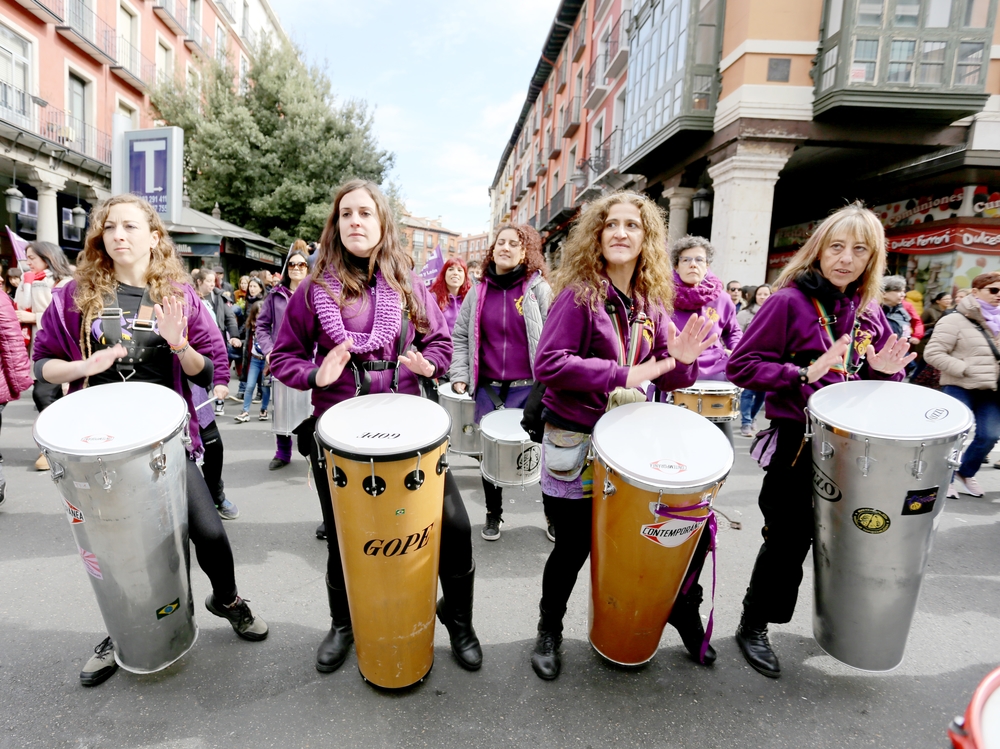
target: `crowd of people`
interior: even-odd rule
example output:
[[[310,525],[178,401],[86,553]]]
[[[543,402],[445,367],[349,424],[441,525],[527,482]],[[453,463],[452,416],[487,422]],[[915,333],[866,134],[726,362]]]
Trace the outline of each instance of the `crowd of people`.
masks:
[[[585,206],[569,232],[558,269],[550,275],[539,234],[529,225],[500,225],[480,269],[450,257],[428,288],[415,276],[383,193],[372,183],[355,179],[339,189],[318,244],[295,242],[280,274],[254,272],[230,288],[219,267],[185,271],[159,217],[147,202],[119,194],[95,208],[78,266],[72,270],[57,247],[32,242],[23,273],[8,272],[13,296],[0,302],[0,401],[9,402],[31,386],[39,412],[65,393],[125,379],[160,384],[184,396],[192,419],[187,478],[191,542],[213,588],[205,606],[247,640],[263,640],[269,628],[237,592],[232,552],[223,521],[240,516],[224,490],[224,450],[216,421],[229,397],[242,405],[235,422],[246,423],[260,387],[259,420],[267,420],[272,378],[292,389],[311,392],[313,412],[290,436],[278,435],[270,471],[290,464],[294,447],[310,464],[323,521],[316,535],[327,542],[326,588],[331,624],[317,651],[315,668],[328,673],[343,665],[353,643],[353,629],[327,472],[315,437],[316,421],[335,404],[369,393],[397,392],[434,398],[441,381],[475,400],[475,423],[497,408],[523,408],[541,384],[541,487],[551,552],[544,567],[532,667],[541,679],[555,679],[561,671],[562,619],[580,570],[591,552],[591,433],[604,412],[622,403],[664,399],[702,379],[741,387],[739,436],[755,438],[752,453],[766,473],[758,502],[764,516],[764,541],[750,577],[736,639],[749,665],[772,678],[781,670],[768,638],[768,625],[791,620],[813,531],[811,463],[798,459],[806,433],[805,401],[827,384],[862,378],[889,380],[921,377],[967,404],[976,416],[976,433],[948,494],[983,495],[974,475],[1000,435],[997,381],[1000,369],[1000,273],[981,273],[964,299],[939,293],[921,312],[906,298],[906,279],[886,275],[885,233],[875,214],[859,205],[846,206],[821,224],[772,285],[725,284],[711,271],[716,251],[706,238],[687,236],[668,243],[664,211],[642,193],[615,192]],[[447,628],[456,661],[469,671],[481,668],[484,654],[473,625],[475,564],[470,517],[453,474],[446,471],[441,536],[439,618]],[[684,585],[669,618],[693,660],[707,667],[717,659],[699,613],[703,592],[698,580],[713,538],[702,532]],[[115,673],[114,643],[106,637],[80,673],[83,685],[97,685]],[[486,514],[480,536],[490,542],[501,539],[503,490],[483,477]],[[154,330],[135,329],[143,314],[156,317]],[[121,309],[120,324],[106,325],[106,309]],[[768,428],[756,433],[753,422],[763,406]],[[716,423],[733,442],[732,420]],[[230,395],[233,374],[241,385]]]

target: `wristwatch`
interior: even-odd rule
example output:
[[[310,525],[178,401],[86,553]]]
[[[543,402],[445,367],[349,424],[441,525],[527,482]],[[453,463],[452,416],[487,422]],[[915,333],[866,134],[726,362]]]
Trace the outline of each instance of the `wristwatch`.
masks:
[[[804,384],[808,383],[808,367],[798,367],[798,375],[800,383]]]

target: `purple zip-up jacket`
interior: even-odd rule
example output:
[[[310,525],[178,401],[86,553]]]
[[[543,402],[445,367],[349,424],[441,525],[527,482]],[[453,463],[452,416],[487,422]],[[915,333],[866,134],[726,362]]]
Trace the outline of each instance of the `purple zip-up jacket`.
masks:
[[[449,333],[453,333],[454,329],[463,300],[453,294],[449,294],[446,305],[442,312],[447,324]]]
[[[314,414],[317,418],[334,405],[355,396],[356,388],[352,368],[347,366],[338,380],[325,388],[317,387],[315,377],[326,353],[336,345],[325,332],[309,301],[313,279],[305,279],[288,301],[283,322],[271,353],[270,365],[273,375],[285,385],[300,390],[311,390]],[[411,274],[411,284],[426,316],[428,329],[427,333],[418,333],[412,321],[408,324],[404,352],[412,346],[422,353],[436,368],[430,377],[436,377],[448,370],[452,355],[452,344],[446,321],[434,298],[415,274]],[[371,332],[374,306],[370,299],[365,301],[357,300],[342,310],[346,332]],[[420,395],[418,377],[405,366],[400,365],[398,393]],[[392,370],[370,372],[372,394],[390,392],[393,375]],[[395,340],[378,351],[357,355],[361,361],[382,360],[397,361],[397,344]]]
[[[52,358],[67,361],[78,361],[84,359],[79,344],[82,316],[76,306],[74,298],[76,281],[71,281],[61,294],[53,295],[53,301],[43,315],[43,324],[36,337],[33,357],[34,361]],[[191,347],[208,358],[214,367],[213,380],[216,384],[227,384],[229,380],[227,355],[221,333],[214,319],[193,289],[189,285],[178,286],[177,291],[183,296],[185,313],[188,318],[187,338]],[[199,430],[195,426],[199,422],[188,379],[181,367],[178,357],[172,357],[172,372],[175,391],[185,399],[191,418],[190,428],[192,443],[188,449],[194,456],[203,453]],[[83,379],[70,383],[70,392],[82,390]],[[225,379],[220,383],[220,366]]]
[[[563,419],[591,430],[607,409],[609,392],[626,385],[629,367],[618,365],[619,342],[611,319],[603,304],[596,313],[585,303],[577,304],[572,288],[566,288],[559,295],[550,309],[538,346],[535,362],[535,378],[547,386],[543,401],[544,406]],[[663,308],[654,307],[644,310],[648,318],[639,348],[639,361],[643,362],[653,356],[657,359],[669,357],[667,346],[667,330],[670,317]],[[698,378],[698,362],[688,365],[678,362],[675,368],[653,382],[660,389],[666,391],[690,386]],[[625,333],[627,349],[629,333],[628,309],[604,278],[605,290]]]
[[[527,278],[507,289],[499,288],[489,276],[478,289],[481,298],[478,313],[480,345],[479,376],[483,380],[508,381],[528,379],[532,378],[527,329],[523,313],[518,307],[522,306],[527,283]]]
[[[814,361],[832,345],[830,339],[809,296],[793,282],[788,286],[775,292],[759,310],[731,356],[726,370],[729,380],[739,387],[766,392],[765,412],[768,419],[788,419],[805,423],[805,406],[812,393],[827,385],[845,381],[845,375],[831,371],[814,383],[801,384],[798,370]],[[860,328],[852,344],[852,363],[863,357],[870,345],[880,352],[892,331],[879,305],[873,301],[860,317]],[[842,297],[825,311],[837,321],[831,326],[834,339],[852,332],[860,298],[858,294],[852,298]],[[903,371],[891,376],[877,372],[864,363],[858,373],[848,379],[861,379],[902,380]]]
[[[264,300],[257,318],[255,331],[257,344],[265,356],[269,356],[273,349],[292,293],[289,288],[279,284],[274,287]]]
[[[692,315],[703,315],[714,324],[710,334],[718,334],[718,340],[698,357],[698,380],[726,380],[726,365],[731,352],[735,349],[742,337],[743,333],[737,321],[737,312],[730,296],[724,290],[720,295],[699,310],[680,310],[675,308],[671,317],[678,330],[682,330]]]

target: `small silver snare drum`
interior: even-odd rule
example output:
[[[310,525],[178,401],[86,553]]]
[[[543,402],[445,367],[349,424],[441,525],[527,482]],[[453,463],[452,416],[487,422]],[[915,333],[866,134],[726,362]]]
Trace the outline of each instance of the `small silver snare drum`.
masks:
[[[484,478],[499,487],[521,487],[535,484],[540,481],[541,446],[533,442],[521,426],[524,409],[505,408],[491,412],[483,417],[480,424],[482,451],[481,471]]]

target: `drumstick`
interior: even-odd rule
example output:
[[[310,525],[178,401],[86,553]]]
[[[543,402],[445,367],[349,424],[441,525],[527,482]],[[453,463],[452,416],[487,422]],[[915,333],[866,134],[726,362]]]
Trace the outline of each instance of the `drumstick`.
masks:
[[[217,399],[213,397],[201,404],[196,406],[195,409],[196,411],[210,404],[214,403]]]
[[[721,516],[729,523],[731,529],[736,530],[741,530],[742,527],[741,522],[732,520],[727,515],[717,508],[713,507],[712,511]]]

